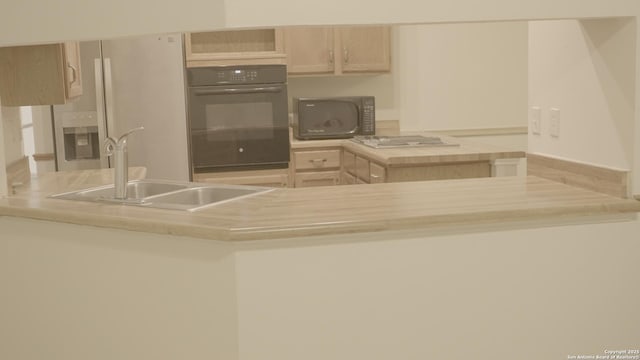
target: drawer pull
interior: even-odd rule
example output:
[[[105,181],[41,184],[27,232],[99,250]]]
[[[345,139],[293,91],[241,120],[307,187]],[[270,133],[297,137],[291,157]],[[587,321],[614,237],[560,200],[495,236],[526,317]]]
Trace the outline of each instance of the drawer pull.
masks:
[[[319,167],[320,167],[324,165],[325,162],[326,164],[327,159],[311,159],[309,160],[314,166]]]
[[[381,178],[381,176],[373,174],[370,174],[370,177],[376,179]]]

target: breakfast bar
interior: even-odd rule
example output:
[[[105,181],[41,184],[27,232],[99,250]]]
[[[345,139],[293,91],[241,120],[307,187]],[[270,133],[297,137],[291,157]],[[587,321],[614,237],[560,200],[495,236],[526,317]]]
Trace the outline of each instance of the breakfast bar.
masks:
[[[637,305],[640,294],[633,285],[640,270],[637,254],[640,244],[624,234],[638,232],[640,202],[610,196],[530,176],[279,189],[189,212],[107,203],[51,199],[48,195],[111,183],[113,174],[108,169],[43,174],[0,202],[1,282],[5,290],[3,320],[16,325],[3,337],[11,354],[27,354],[31,348],[19,340],[27,338],[66,358],[110,356],[129,359],[134,353],[158,359],[183,358],[258,359],[393,358],[399,349],[425,359],[434,351],[442,354],[448,340],[491,343],[494,338],[508,339],[513,349],[530,348],[520,359],[557,358],[580,347],[581,341],[525,337],[532,329],[557,328],[569,334],[580,319],[589,319],[591,336],[629,341],[640,331]],[[471,358],[478,348],[464,348],[454,358]],[[131,168],[131,179],[145,178],[144,168]],[[604,295],[617,311],[609,312],[600,305]],[[97,344],[92,338],[108,336],[110,342]]]

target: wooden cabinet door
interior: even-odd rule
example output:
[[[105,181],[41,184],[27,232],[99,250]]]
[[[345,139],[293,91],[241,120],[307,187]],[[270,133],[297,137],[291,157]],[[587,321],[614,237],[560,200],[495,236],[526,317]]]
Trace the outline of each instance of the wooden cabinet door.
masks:
[[[83,90],[82,85],[81,64],[79,42],[64,42],[65,68],[66,73],[65,80],[65,88],[68,99],[82,95]]]
[[[356,171],[357,179],[361,180],[365,183],[370,183],[370,164],[368,159],[363,158],[359,156],[356,156]]]
[[[334,38],[332,28],[318,27],[291,27],[284,30],[285,36],[285,49],[287,56],[288,74],[294,74],[333,73],[335,68]]]
[[[344,172],[355,176],[356,174],[356,155],[353,153],[345,150],[343,154],[343,168]]]
[[[340,46],[340,56],[342,72],[383,72],[390,71],[390,28],[387,26],[354,26],[352,27],[341,27],[336,30],[338,39]]]
[[[282,64],[286,63],[284,51],[283,36],[282,29],[269,29],[241,30],[202,32],[185,34],[185,56],[188,67],[196,67],[226,65],[269,64]]]
[[[61,104],[66,103],[64,53],[62,44],[45,44],[47,45],[21,46],[0,48],[0,95],[3,106],[20,106]]]

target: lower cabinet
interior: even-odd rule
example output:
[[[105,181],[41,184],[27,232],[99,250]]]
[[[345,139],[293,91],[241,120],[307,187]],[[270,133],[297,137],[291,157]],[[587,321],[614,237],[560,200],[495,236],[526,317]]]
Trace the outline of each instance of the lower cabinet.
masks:
[[[291,156],[292,162],[291,166],[293,174],[295,187],[327,186],[341,184],[341,168],[342,164],[341,157],[342,152],[341,148],[322,148],[324,149],[304,150],[294,150]]]
[[[372,159],[363,154],[336,147],[332,148],[293,150],[292,154],[291,175],[295,187],[361,184],[370,184],[392,182],[435,180],[489,177],[493,176],[490,161],[479,161],[429,164],[428,165],[410,164],[399,166],[395,165],[389,166]]]
[[[456,179],[487,177],[491,177],[491,165],[489,161],[463,162],[423,165],[391,166],[386,166],[368,158],[360,154],[356,154],[347,150],[343,150],[343,157],[342,180],[343,184],[359,184],[366,183],[371,184],[376,183],[433,180]]]
[[[214,173],[198,173],[193,175],[193,182],[214,183],[257,186],[276,187],[289,187],[289,169],[276,169],[274,170],[238,171]]]
[[[342,176],[345,184],[383,183],[387,181],[385,166],[368,159],[360,155],[357,155],[347,150],[344,150],[343,157],[343,163],[344,163]]]

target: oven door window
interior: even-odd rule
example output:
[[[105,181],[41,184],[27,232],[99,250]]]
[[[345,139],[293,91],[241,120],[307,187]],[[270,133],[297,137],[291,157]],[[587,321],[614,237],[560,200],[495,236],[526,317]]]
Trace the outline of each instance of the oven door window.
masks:
[[[220,87],[195,87],[189,89],[190,102],[189,109],[193,164],[196,171],[214,171],[218,168],[230,168],[250,165],[287,163],[289,159],[289,141],[286,85],[251,85],[246,86]]]

